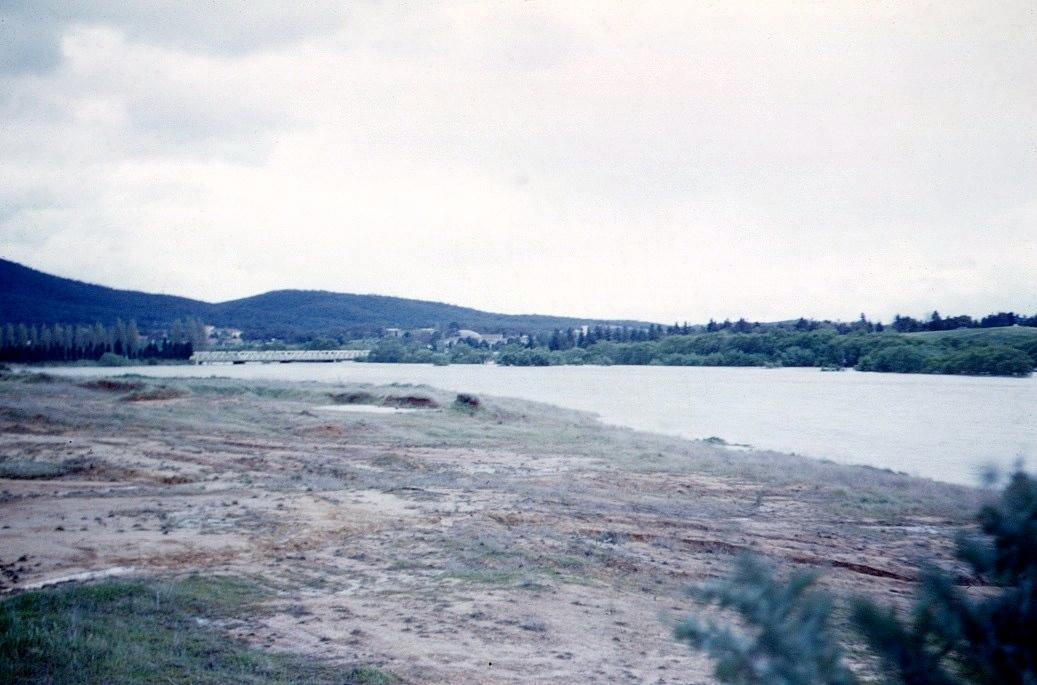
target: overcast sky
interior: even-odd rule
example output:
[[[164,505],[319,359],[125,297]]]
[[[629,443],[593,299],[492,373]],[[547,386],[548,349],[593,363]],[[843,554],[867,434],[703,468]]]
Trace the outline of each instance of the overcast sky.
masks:
[[[803,315],[828,318],[940,312],[1037,311],[1037,8],[1031,0],[1016,2],[568,2],[564,1],[403,3],[241,2],[0,2],[0,255],[46,271],[106,285],[223,300],[281,288],[309,288],[433,299],[496,311],[698,322],[712,317],[774,320]]]

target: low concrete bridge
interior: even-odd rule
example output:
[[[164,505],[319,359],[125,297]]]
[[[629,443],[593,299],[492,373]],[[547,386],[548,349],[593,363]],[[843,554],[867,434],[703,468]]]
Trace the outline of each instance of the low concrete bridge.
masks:
[[[202,351],[196,352],[190,357],[190,361],[195,364],[223,363],[242,364],[249,362],[272,363],[307,362],[335,362],[353,360],[367,355],[370,350],[272,350],[264,351],[242,350],[240,351]]]

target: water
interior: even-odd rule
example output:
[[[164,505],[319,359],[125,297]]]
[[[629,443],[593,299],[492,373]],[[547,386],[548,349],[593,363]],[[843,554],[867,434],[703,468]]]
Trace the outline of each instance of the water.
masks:
[[[224,376],[247,379],[306,380],[331,382],[420,383],[451,390],[523,398],[596,413],[603,421],[637,429],[694,438],[719,437],[729,442],[857,464],[868,464],[949,482],[976,484],[983,465],[1009,466],[1018,458],[1025,458],[1031,467],[1037,454],[1037,378],[1024,379],[861,373],[824,373],[814,369],[655,367],[499,367],[491,365],[405,365],[344,362],[332,364],[270,364],[60,369],[60,373],[91,375],[138,373],[154,376]]]

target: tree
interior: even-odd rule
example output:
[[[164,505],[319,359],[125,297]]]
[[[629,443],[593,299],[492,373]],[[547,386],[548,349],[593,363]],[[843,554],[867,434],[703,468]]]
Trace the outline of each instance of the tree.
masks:
[[[775,683],[786,685],[850,685],[858,682],[842,662],[841,650],[828,627],[832,609],[831,599],[813,587],[815,576],[805,573],[795,573],[785,582],[777,580],[771,567],[755,557],[745,556],[738,559],[732,578],[707,584],[692,593],[701,601],[735,611],[751,629],[746,632],[736,632],[712,622],[704,624],[690,618],[675,628],[676,638],[708,653],[716,659],[715,674],[720,682],[742,685],[769,685]]]
[[[378,343],[367,356],[367,361],[374,362],[397,363],[403,361],[407,354],[406,348],[398,341],[394,339],[387,339]]]
[[[996,594],[973,597],[962,591],[947,572],[932,564],[925,569],[921,584],[922,591],[911,622],[906,624],[894,610],[882,608],[869,601],[861,600],[854,612],[855,621],[888,668],[909,685],[973,683],[987,685],[1030,685],[1037,682],[1037,481],[1021,472],[1014,473],[998,502],[983,508],[978,518],[985,539],[961,536],[957,556],[971,567],[975,575],[1000,588]]]
[[[984,507],[977,517],[985,539],[961,535],[956,556],[997,591],[969,594],[958,587],[951,573],[933,564],[924,566],[918,596],[910,621],[893,609],[864,598],[853,601],[852,622],[883,665],[882,682],[891,685],[1033,685],[1037,680],[1037,480],[1017,470],[996,503]],[[738,633],[714,623],[703,625],[691,619],[675,627],[675,637],[707,652],[717,660],[716,675],[724,683],[809,685],[856,682],[847,671],[830,625],[832,599],[813,587],[814,576],[797,572],[779,581],[771,568],[756,559],[740,559],[731,579],[706,585],[695,593],[704,601],[737,611],[747,629]]]
[[[173,321],[170,327],[168,336],[171,343],[175,345],[181,343],[184,339],[184,335],[183,326],[179,318]]]
[[[905,373],[919,373],[924,370],[927,362],[926,355],[909,345],[900,344],[882,349],[865,356],[858,364],[857,369],[863,371],[871,371]]]
[[[135,357],[139,354],[141,340],[139,330],[135,321],[131,319],[127,326],[127,333],[128,355]]]

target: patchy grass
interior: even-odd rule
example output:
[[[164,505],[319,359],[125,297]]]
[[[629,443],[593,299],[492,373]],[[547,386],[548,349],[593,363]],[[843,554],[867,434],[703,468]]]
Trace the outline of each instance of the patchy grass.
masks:
[[[436,401],[429,397],[417,395],[387,395],[382,402],[383,406],[388,406],[400,408],[409,408],[430,409],[440,407]]]
[[[161,386],[148,385],[146,389],[161,387],[196,397],[199,401],[171,403],[143,418],[136,408],[149,408],[146,401],[100,404],[102,393],[88,391],[61,377],[31,386],[23,385],[24,373],[0,380],[10,403],[0,409],[0,419],[17,424],[13,430],[32,432],[62,430],[74,415],[76,423],[103,422],[111,432],[129,434],[146,425],[149,431],[181,431],[204,434],[213,430],[213,407],[218,406],[220,432],[278,440],[288,431],[301,432],[331,427],[380,447],[406,449],[410,448],[504,450],[535,456],[554,455],[594,460],[594,468],[620,472],[665,474],[692,478],[701,475],[722,478],[731,483],[794,489],[800,502],[814,504],[831,515],[896,520],[906,515],[928,515],[964,523],[980,501],[980,490],[908,477],[876,469],[848,466],[803,457],[756,450],[730,450],[724,446],[647,433],[602,424],[591,415],[544,404],[497,397],[479,397],[478,411],[456,401],[457,395],[423,385],[332,384],[270,381],[253,382],[222,378],[164,378]],[[387,396],[412,396],[427,398],[450,410],[378,415],[332,417],[306,414],[312,406],[331,402],[381,404]],[[456,484],[456,474],[411,470],[404,485],[419,486]],[[687,503],[670,498],[663,504],[672,509]],[[371,476],[373,487],[391,487]],[[117,376],[112,379],[136,380],[140,377]],[[385,477],[400,477],[398,470]]]
[[[67,459],[59,462],[50,462],[16,457],[12,458],[0,458],[0,478],[20,480],[43,479],[52,479],[83,472],[88,471],[97,467],[97,460],[86,458]]]
[[[353,669],[349,672],[347,678],[349,683],[355,683],[358,685],[394,685],[401,682],[398,678],[391,674],[376,668],[370,667],[362,667]]]
[[[17,595],[0,602],[0,682],[52,684],[75,683],[189,683],[200,685],[231,683],[258,683],[385,684],[400,682],[393,676],[373,667],[343,667],[298,654],[265,653],[227,635],[219,626],[225,621],[242,618],[263,599],[263,591],[245,581],[233,578],[195,576],[175,581],[138,580],[60,587]]]
[[[913,338],[929,340],[951,340],[997,342],[1009,342],[1017,340],[1037,339],[1037,328],[1017,326],[1002,327],[959,329],[944,331],[928,331],[906,334]]]
[[[347,405],[376,405],[400,408],[431,409],[440,407],[439,403],[433,398],[423,395],[406,394],[402,395],[392,394],[379,395],[363,390],[331,393],[328,396],[334,404]]]
[[[131,392],[121,398],[125,401],[130,402],[153,401],[174,399],[186,396],[187,392],[180,388],[164,386],[146,387],[145,388]]]
[[[375,404],[376,398],[372,393],[364,391],[352,391],[354,392],[330,393],[329,396],[333,403],[338,404]]]
[[[108,392],[129,392],[142,390],[146,387],[143,382],[136,380],[127,380],[115,378],[102,378],[81,383],[80,386],[84,388]]]
[[[0,462],[0,478],[21,480],[38,479],[49,479],[59,477],[65,473],[60,463],[47,462],[18,458],[13,458]]]
[[[53,383],[56,379],[56,377],[50,374],[37,372],[28,372],[26,373],[19,373],[14,376],[14,379],[29,384],[36,384]]]
[[[481,408],[481,402],[478,396],[466,393],[458,393],[453,404],[454,408],[471,413],[473,413]]]

